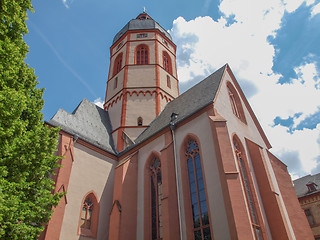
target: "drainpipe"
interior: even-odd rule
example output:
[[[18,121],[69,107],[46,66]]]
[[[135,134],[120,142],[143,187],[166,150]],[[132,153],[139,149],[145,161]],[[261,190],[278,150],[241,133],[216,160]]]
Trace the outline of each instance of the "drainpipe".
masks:
[[[180,240],[183,240],[182,233],[183,235],[182,226],[181,207],[180,194],[179,195],[180,183],[178,173],[178,164],[176,152],[176,146],[175,131],[174,131],[176,127],[174,121],[177,117],[178,115],[172,112],[170,124],[170,129],[172,134],[173,146],[174,155],[175,169],[176,178],[177,196],[178,210],[179,222],[180,236]]]

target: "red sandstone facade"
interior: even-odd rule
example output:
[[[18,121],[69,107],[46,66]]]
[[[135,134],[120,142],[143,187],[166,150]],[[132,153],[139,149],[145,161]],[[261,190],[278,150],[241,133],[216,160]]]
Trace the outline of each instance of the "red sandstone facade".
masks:
[[[257,239],[312,239],[312,234],[304,213],[300,209],[286,166],[268,151],[271,146],[232,72],[230,66],[226,65],[185,93],[179,96],[175,54],[176,48],[169,35],[146,13],[142,13],[121,30],[110,49],[110,66],[104,110],[109,114],[111,128],[109,142],[114,148],[100,146],[90,138],[90,133],[74,128],[72,123],[66,127],[66,122],[73,117],[78,120],[87,118],[86,112],[92,109],[103,117],[101,110],[84,100],[73,114],[58,112],[48,124],[55,126],[60,124],[62,128],[58,154],[65,156],[61,163],[64,167],[57,171],[55,191],[67,191],[66,196],[56,209],[41,239],[224,239],[240,239],[244,240]]]

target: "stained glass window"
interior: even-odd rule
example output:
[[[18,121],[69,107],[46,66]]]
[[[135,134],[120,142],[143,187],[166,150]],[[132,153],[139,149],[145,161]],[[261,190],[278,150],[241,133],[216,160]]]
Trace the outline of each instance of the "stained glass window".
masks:
[[[192,212],[193,217],[194,237],[196,240],[211,239],[210,225],[207,205],[205,188],[204,185],[204,181],[202,172],[201,159],[199,152],[199,148],[197,142],[194,140],[190,140],[187,147],[186,151],[188,172],[191,202]]]
[[[151,211],[152,233],[152,240],[162,239],[162,206],[161,202],[162,194],[162,184],[161,167],[161,163],[159,159],[155,158],[152,163],[150,167],[151,173]]]
[[[92,214],[93,208],[93,204],[90,198],[91,197],[87,197],[84,202],[83,205],[81,215],[81,221],[80,228],[90,229],[91,228]]]

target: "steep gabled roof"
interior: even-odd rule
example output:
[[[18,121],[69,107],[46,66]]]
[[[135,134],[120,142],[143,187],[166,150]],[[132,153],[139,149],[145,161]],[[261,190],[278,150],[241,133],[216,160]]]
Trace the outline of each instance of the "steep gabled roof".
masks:
[[[294,187],[295,190],[298,197],[298,198],[316,193],[320,192],[320,173],[313,175],[308,175],[301,178],[297,179],[293,181]],[[316,186],[316,191],[311,192],[309,191],[308,190],[307,184],[312,184],[313,182]]]
[[[171,116],[173,113],[177,114],[177,118],[175,119],[175,123],[179,123],[210,104],[212,104],[215,98],[217,93],[226,68],[227,64],[218,70],[199,83],[188,90],[182,94],[172,101],[168,103],[159,116],[152,121],[149,127],[142,132],[135,141],[137,144],[145,140],[169,126],[171,120]]]
[[[52,119],[46,122],[48,124],[56,127],[60,126],[62,130],[73,135],[77,135],[81,139],[87,142],[112,154],[116,154],[115,148],[111,134],[112,129],[109,118],[108,112],[99,107],[93,103],[86,99],[83,99],[76,109],[71,113],[68,112],[62,109],[59,109]]]

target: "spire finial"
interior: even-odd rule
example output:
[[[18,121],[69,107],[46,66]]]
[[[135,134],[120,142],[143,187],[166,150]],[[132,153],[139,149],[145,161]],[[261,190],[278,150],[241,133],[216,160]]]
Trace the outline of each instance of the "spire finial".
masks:
[[[143,13],[147,12],[146,11],[145,5],[143,8]]]

